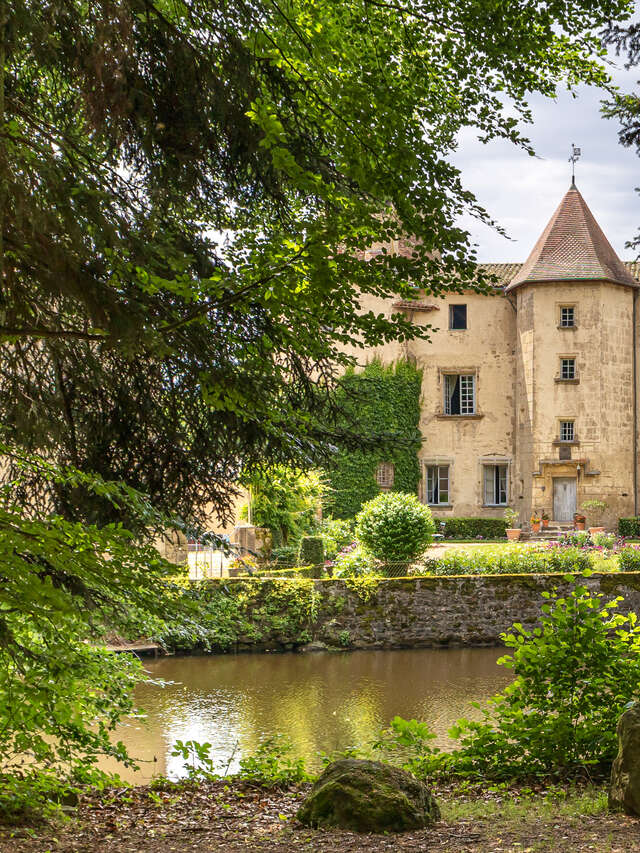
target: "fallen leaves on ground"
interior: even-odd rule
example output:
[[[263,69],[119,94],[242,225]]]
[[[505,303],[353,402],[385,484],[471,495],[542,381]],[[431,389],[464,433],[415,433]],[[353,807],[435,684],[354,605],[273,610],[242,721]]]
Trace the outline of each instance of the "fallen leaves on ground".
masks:
[[[522,820],[500,819],[500,798],[512,801],[517,792],[466,792],[478,802],[493,801],[494,814],[442,823],[430,829],[396,835],[360,835],[352,832],[312,830],[296,822],[295,815],[307,787],[283,790],[262,788],[240,783],[209,782],[196,785],[153,787],[114,790],[82,800],[72,818],[62,825],[38,827],[0,827],[0,853],[174,853],[239,853],[243,851],[269,851],[273,853],[312,853],[387,851],[428,851],[432,853],[575,853],[592,850],[601,853],[638,853],[640,849],[640,820],[611,814],[556,816],[541,821],[538,816]],[[452,790],[444,790],[439,798],[457,796]]]

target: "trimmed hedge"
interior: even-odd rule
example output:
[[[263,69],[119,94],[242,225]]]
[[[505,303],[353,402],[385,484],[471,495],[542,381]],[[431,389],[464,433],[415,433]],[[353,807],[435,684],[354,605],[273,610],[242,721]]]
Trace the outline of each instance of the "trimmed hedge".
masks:
[[[506,551],[495,553],[452,551],[439,558],[424,559],[424,569],[415,570],[415,574],[441,575],[526,574],[568,573],[585,571],[594,567],[589,553],[577,548],[556,548],[545,550],[537,550],[524,547],[520,550]],[[638,555],[640,563],[640,550]]]
[[[506,538],[507,523],[505,519],[499,518],[464,517],[442,519],[434,518],[437,530],[440,522],[444,521],[444,528],[443,532],[446,539],[474,539],[480,537],[487,539]]]
[[[620,518],[618,522],[618,532],[621,537],[630,538],[640,538],[640,517],[629,517],[625,518]]]
[[[421,503],[416,495],[408,493],[386,493],[378,496],[365,504],[356,518],[356,540],[378,560],[385,562],[411,562],[424,553],[431,541],[435,528],[430,509],[425,504]]]
[[[324,543],[321,536],[303,536],[300,543],[299,556],[300,565],[314,567],[315,571],[311,575],[321,577],[324,560]]]

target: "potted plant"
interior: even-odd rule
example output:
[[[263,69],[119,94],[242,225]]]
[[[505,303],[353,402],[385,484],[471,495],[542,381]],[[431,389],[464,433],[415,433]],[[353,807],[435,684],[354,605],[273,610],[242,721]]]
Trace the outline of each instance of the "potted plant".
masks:
[[[540,531],[541,521],[541,515],[534,510],[530,520],[531,524],[531,528],[533,533],[537,533]]]
[[[518,525],[518,512],[509,506],[504,513],[504,517],[507,523],[506,534],[508,540],[515,541],[520,540],[521,529]]]
[[[583,503],[582,509],[587,511],[588,514],[594,518],[595,525],[588,528],[590,534],[596,534],[605,532],[605,528],[599,525],[607,505],[604,501],[595,499],[591,500],[588,500]]]
[[[577,512],[574,515],[574,526],[576,530],[584,530],[585,528],[586,517],[582,514]]]
[[[548,513],[544,512],[543,512],[541,517],[542,521],[542,528],[544,529],[548,528],[550,519]]]

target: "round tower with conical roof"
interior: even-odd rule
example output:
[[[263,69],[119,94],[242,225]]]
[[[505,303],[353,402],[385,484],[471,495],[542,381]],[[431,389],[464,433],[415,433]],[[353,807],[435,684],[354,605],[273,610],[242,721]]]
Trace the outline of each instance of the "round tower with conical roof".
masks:
[[[554,520],[568,525],[590,499],[606,502],[603,521],[612,528],[619,517],[637,514],[637,358],[636,303],[639,284],[614,251],[575,185],[571,185],[524,265],[504,290],[517,312],[515,412],[514,503],[524,521],[534,512],[545,512]],[[594,521],[593,514],[585,511],[588,523]]]

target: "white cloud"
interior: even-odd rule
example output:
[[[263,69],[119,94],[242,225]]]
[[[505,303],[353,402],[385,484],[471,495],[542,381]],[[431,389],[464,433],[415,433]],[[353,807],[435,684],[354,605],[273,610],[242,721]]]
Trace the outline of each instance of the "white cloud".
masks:
[[[532,99],[534,122],[527,132],[537,153],[535,158],[501,140],[483,146],[469,131],[461,137],[455,163],[461,169],[464,182],[493,217],[505,228],[512,240],[508,240],[469,216],[460,221],[470,231],[481,261],[524,261],[570,184],[571,167],[568,161],[571,142],[582,148],[582,156],[576,167],[576,184],[614,248],[623,259],[632,259],[636,254],[624,246],[640,229],[640,197],[636,192],[640,161],[634,150],[621,147],[617,140],[617,121],[601,118],[600,102],[606,93],[583,86],[575,98],[563,91],[554,101],[537,96]],[[638,68],[627,71],[619,67],[615,70],[615,81],[625,91],[632,90],[640,73]]]

